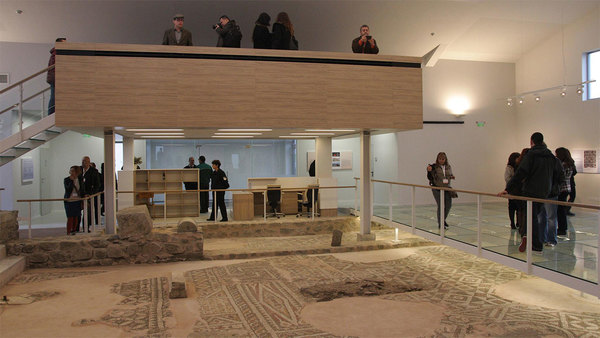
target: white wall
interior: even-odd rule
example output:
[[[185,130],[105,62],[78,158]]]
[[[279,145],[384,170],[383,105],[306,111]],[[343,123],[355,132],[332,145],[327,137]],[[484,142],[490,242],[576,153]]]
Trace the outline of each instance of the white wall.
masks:
[[[559,90],[543,93],[541,103],[532,103],[529,95],[525,104],[514,108],[517,112],[517,142],[522,147],[528,146],[530,135],[536,131],[542,132],[549,148],[553,150],[560,146],[570,149],[600,149],[600,99],[584,101],[575,92],[574,88],[570,87],[567,96],[563,98],[559,96]],[[516,63],[516,89],[517,93],[558,86],[564,84],[573,84],[582,82],[582,55],[587,52],[600,49],[599,13],[596,9],[580,20],[566,27],[560,32],[534,48]],[[576,177],[577,189],[577,202],[593,204],[600,204],[600,175],[578,173]],[[564,63],[567,67],[563,67],[563,49],[564,51]],[[564,50],[563,47],[563,33],[564,31]]]
[[[81,165],[82,156],[90,156],[92,162],[96,163],[98,170],[103,160],[103,140],[96,137],[85,137],[81,134],[72,131],[68,131],[22,157],[32,157],[34,161],[34,181],[30,184],[22,185],[20,174],[20,159],[13,161],[13,180],[14,190],[12,198],[15,202],[17,199],[62,198],[64,194],[63,179],[68,176],[70,165]],[[20,215],[27,215],[27,203],[15,203],[15,207],[19,210]],[[62,202],[43,202],[52,204],[51,210],[61,210],[63,206]],[[32,217],[40,216],[40,203],[34,203]],[[49,180],[48,185],[40,185],[40,179],[44,170],[43,176]]]

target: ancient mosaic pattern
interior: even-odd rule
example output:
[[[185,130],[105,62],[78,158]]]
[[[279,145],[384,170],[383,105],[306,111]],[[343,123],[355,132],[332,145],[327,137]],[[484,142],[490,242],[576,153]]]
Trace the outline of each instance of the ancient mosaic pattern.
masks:
[[[576,313],[525,305],[500,298],[492,293],[493,286],[510,281],[528,277],[519,271],[446,247],[433,247],[420,250],[419,254],[398,260],[373,263],[359,263],[340,260],[332,256],[287,256],[188,272],[188,276],[194,283],[199,310],[199,318],[190,337],[227,336],[237,335],[258,337],[267,336],[329,336],[329,334],[313,328],[302,321],[299,314],[303,306],[316,300],[300,294],[300,288],[344,281],[358,281],[368,279],[385,280],[422,290],[418,291],[379,296],[384,299],[403,301],[415,301],[443,304],[448,310],[435,334],[442,337],[452,337],[469,335],[482,336],[532,336],[551,335],[584,337],[600,335],[600,315],[589,313]]]
[[[60,271],[58,272],[29,272],[23,273],[13,279],[9,284],[24,284],[43,281],[65,278],[81,277],[82,276],[97,274],[107,272],[105,271]]]
[[[168,288],[168,279],[164,277],[132,281],[113,285],[111,291],[125,297],[119,304],[119,307],[111,310],[99,319],[82,320],[76,325],[81,325],[102,323],[122,328],[141,336],[160,337],[165,337],[169,336],[167,331],[166,318],[173,316],[169,309]]]

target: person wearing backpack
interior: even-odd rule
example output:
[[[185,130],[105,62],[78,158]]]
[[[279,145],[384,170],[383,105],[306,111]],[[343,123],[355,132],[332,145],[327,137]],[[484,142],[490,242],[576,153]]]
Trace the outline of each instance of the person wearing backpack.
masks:
[[[219,20],[219,23],[214,25],[213,28],[219,36],[217,44],[217,47],[227,47],[240,48],[241,43],[242,35],[240,28],[236,23],[235,20],[230,20],[226,15],[222,15]]]

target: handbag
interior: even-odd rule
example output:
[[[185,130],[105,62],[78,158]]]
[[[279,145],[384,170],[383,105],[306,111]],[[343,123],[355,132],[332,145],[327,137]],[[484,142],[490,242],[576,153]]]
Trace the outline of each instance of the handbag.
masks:
[[[451,191],[449,192],[451,197],[452,198],[458,198],[458,195],[456,191]]]
[[[298,40],[294,37],[296,36],[292,36],[290,40],[289,50],[297,50],[299,49],[299,45]]]

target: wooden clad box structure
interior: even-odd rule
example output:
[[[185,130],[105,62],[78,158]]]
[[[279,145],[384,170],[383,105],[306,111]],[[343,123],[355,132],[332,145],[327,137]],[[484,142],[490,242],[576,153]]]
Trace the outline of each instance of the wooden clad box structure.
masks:
[[[407,130],[422,128],[422,81],[421,58],[410,57],[303,51],[264,50],[224,48],[80,43],[58,43],[56,62],[56,125],[64,127],[131,127],[164,128],[182,127],[193,128],[265,128],[342,128]]]
[[[148,205],[151,217],[156,218],[160,218],[164,217],[164,203],[156,203],[155,200],[161,193],[154,191],[172,191],[166,193],[166,197],[167,207],[166,206],[167,217],[198,217],[200,213],[199,206],[199,192],[187,192],[183,190],[183,182],[198,182],[199,176],[199,169],[156,169],[154,170],[138,170],[134,171],[135,179],[134,191],[135,191],[135,205],[143,204]]]

